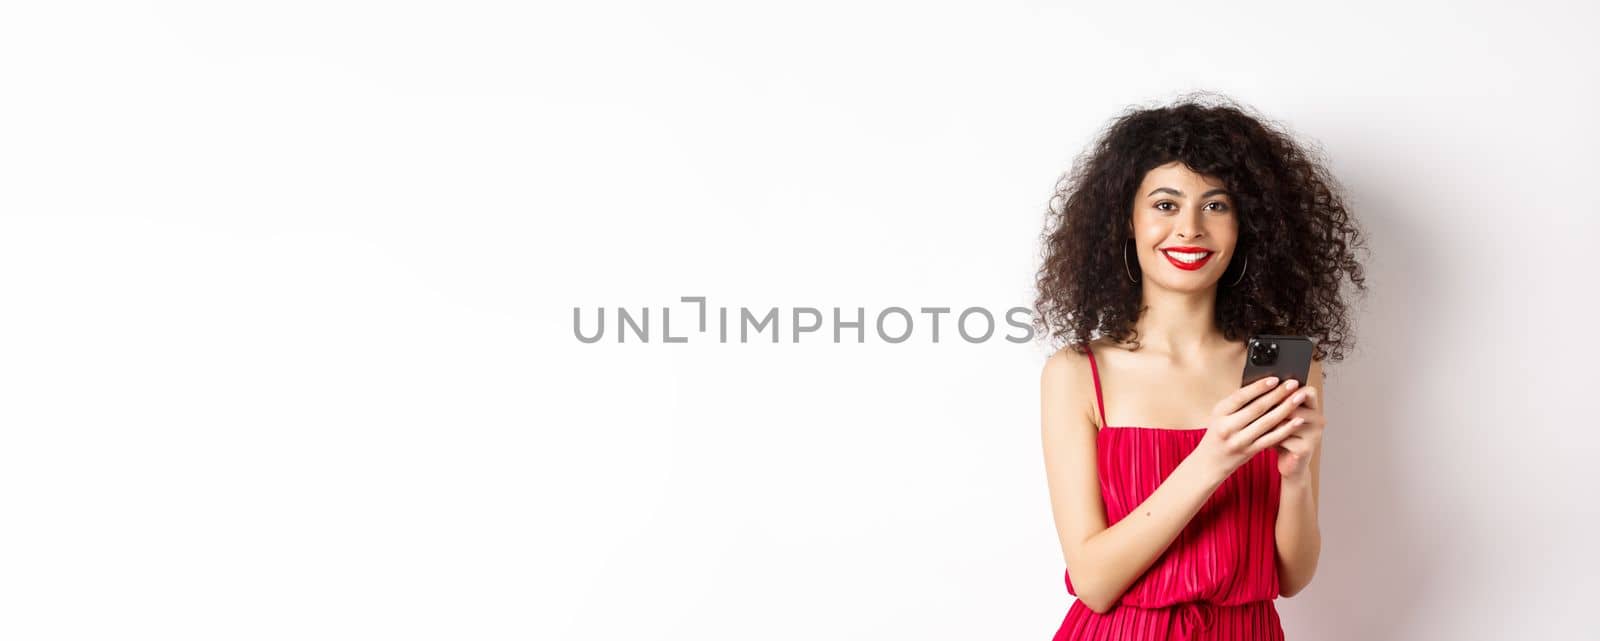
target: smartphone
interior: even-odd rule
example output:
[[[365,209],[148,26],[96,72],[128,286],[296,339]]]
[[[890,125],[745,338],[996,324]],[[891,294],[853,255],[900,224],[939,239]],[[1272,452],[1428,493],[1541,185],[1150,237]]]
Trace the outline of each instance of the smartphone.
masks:
[[[1310,337],[1285,335],[1257,335],[1250,338],[1247,345],[1247,357],[1242,377],[1241,387],[1273,375],[1279,378],[1280,385],[1290,379],[1297,380],[1302,388],[1306,385],[1315,345]]]

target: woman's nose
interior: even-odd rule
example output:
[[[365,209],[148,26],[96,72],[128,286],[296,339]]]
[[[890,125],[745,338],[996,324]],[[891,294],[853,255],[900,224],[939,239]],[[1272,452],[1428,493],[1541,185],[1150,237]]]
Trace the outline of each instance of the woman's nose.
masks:
[[[1178,217],[1177,226],[1177,236],[1184,238],[1192,238],[1200,236],[1203,233],[1201,229],[1201,216],[1199,212],[1195,211],[1191,211]]]

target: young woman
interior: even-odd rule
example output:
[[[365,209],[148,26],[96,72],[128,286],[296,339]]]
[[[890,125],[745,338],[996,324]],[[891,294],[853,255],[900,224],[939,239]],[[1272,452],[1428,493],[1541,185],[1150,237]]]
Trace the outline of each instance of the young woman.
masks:
[[[1052,201],[1035,306],[1040,332],[1065,345],[1045,363],[1041,379],[1043,449],[1054,518],[1065,563],[1067,591],[1076,597],[1054,637],[1055,641],[1189,639],[1268,641],[1284,638],[1273,599],[1295,595],[1313,579],[1321,546],[1317,512],[1321,445],[1325,427],[1322,361],[1342,359],[1350,341],[1343,281],[1364,293],[1363,269],[1351,253],[1364,242],[1331,176],[1311,152],[1283,130],[1230,101],[1205,94],[1162,108],[1132,110],[1118,117],[1062,180]],[[1316,341],[1313,365],[1304,387],[1271,379],[1240,387],[1248,338],[1254,334],[1303,335]]]

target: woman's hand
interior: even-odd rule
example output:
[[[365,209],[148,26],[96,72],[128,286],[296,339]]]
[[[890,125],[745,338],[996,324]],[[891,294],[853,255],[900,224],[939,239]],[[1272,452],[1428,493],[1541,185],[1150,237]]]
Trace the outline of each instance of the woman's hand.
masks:
[[[1225,397],[1214,406],[1206,434],[1191,456],[1197,456],[1221,479],[1227,478],[1232,472],[1266,448],[1280,445],[1299,430],[1302,422],[1309,424],[1310,414],[1297,414],[1309,390],[1297,391],[1300,383],[1293,378],[1279,386],[1277,377],[1270,377],[1244,386]],[[1288,466],[1294,474],[1304,474],[1292,468],[1304,467],[1300,462],[1309,457],[1316,442],[1306,441],[1291,444],[1293,456],[1280,457],[1280,472]],[[1320,430],[1315,437],[1320,438]]]
[[[1278,466],[1283,482],[1294,483],[1307,482],[1309,475],[1309,462],[1320,443],[1326,422],[1321,409],[1319,391],[1315,386],[1303,389],[1304,402],[1290,413],[1289,426],[1292,431],[1278,446]]]

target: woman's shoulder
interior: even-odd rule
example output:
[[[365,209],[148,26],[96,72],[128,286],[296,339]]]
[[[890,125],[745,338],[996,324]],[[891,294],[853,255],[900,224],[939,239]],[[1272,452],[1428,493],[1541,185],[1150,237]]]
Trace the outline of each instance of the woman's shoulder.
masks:
[[[1068,344],[1059,348],[1045,360],[1044,369],[1046,375],[1065,376],[1081,367],[1087,367],[1086,362],[1088,357],[1079,344]]]
[[[1081,370],[1088,376],[1088,363],[1090,356],[1086,351],[1091,350],[1097,365],[1104,361],[1106,355],[1114,352],[1127,351],[1127,347],[1102,337],[1083,343],[1074,343],[1063,346],[1047,358],[1045,365],[1047,371],[1052,369],[1059,370],[1063,373]]]
[[[1088,384],[1093,376],[1088,350],[1092,348],[1097,364],[1104,350],[1117,349],[1101,340],[1091,340],[1087,344],[1075,343],[1062,346],[1047,358],[1043,366],[1043,382],[1047,389],[1059,391],[1073,391],[1081,389],[1079,383]]]
[[[1094,400],[1094,390],[1088,355],[1080,350],[1080,346],[1070,344],[1060,348],[1046,359],[1041,376],[1041,395],[1047,415],[1058,416],[1081,416],[1083,420],[1073,420],[1067,423],[1047,421],[1047,425],[1084,425],[1091,428],[1095,425]]]

